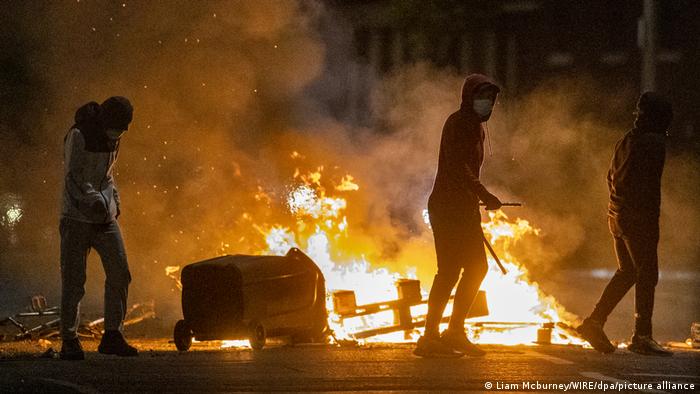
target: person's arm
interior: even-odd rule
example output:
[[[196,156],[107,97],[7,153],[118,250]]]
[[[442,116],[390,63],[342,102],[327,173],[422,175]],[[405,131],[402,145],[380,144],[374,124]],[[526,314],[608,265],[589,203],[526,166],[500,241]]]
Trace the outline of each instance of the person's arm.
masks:
[[[640,138],[635,154],[635,164],[641,181],[644,185],[638,185],[645,189],[650,190],[660,190],[661,184],[661,178],[663,171],[665,160],[665,145],[664,136],[660,134],[653,134],[649,133]]]
[[[463,158],[470,153],[462,148],[466,146],[467,148],[474,147],[480,143],[479,139],[468,135],[466,143],[460,143],[456,138],[466,138],[461,136],[456,127],[449,119],[444,126],[443,133],[447,133],[448,139],[446,149],[446,153],[447,159],[453,162],[463,162],[464,164],[461,170],[464,171],[466,181],[465,188],[475,195],[486,204],[486,210],[499,209],[502,205],[499,199],[488,191],[480,181],[478,177],[471,169]]]
[[[85,149],[85,141],[80,131],[76,129],[72,129],[69,133],[64,143],[65,179],[65,186],[71,198],[77,203],[84,201],[86,192],[89,185],[84,182],[83,169],[82,165]]]
[[[644,159],[642,162],[642,167],[652,176],[659,179],[661,178],[665,161],[665,145],[664,136],[660,134],[653,135],[650,135],[641,141],[641,154]]]

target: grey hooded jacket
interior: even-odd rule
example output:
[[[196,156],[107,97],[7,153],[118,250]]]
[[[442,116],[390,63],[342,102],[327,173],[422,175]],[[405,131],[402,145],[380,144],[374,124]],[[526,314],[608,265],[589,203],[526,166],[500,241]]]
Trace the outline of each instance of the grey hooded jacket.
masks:
[[[118,192],[113,177],[113,169],[117,158],[118,150],[110,151],[90,151],[86,149],[85,137],[77,127],[70,130],[65,139],[64,146],[64,182],[61,217],[89,223],[111,223],[118,215],[120,202]]]

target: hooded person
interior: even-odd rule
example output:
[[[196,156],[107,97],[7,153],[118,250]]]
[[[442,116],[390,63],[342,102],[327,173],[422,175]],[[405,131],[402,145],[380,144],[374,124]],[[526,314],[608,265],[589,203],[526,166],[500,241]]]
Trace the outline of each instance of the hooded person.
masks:
[[[437,173],[428,203],[428,210],[435,241],[437,260],[437,270],[429,296],[425,333],[417,343],[414,354],[423,357],[459,357],[463,355],[484,355],[483,351],[469,341],[465,332],[464,322],[488,269],[484,247],[479,200],[483,201],[489,210],[501,208],[501,202],[481,184],[479,176],[484,157],[485,122],[490,118],[500,88],[489,78],[480,74],[472,74],[466,77],[462,90],[462,102],[459,110],[449,116],[443,128],[440,146]],[[439,325],[452,290],[458,284],[448,329],[440,336]]]
[[[652,319],[655,289],[658,279],[658,260],[657,249],[659,238],[659,220],[661,197],[661,180],[665,159],[665,137],[673,116],[672,106],[668,100],[653,92],[647,92],[640,96],[637,106],[637,116],[633,128],[616,144],[607,177],[610,196],[608,207],[608,224],[612,235],[619,268],[607,285],[593,311],[578,328],[578,332],[597,350],[604,353],[611,353],[616,350],[603,331],[603,327],[609,315],[631,287],[635,285],[635,329],[628,350],[645,355],[672,355],[652,339]]]
[[[84,293],[87,257],[91,249],[95,249],[101,258],[105,272],[104,317],[105,333],[98,348],[99,353],[127,356],[137,356],[137,350],[127,344],[121,332],[126,309],[128,287],[131,280],[124,244],[117,218],[120,214],[120,200],[113,176],[121,136],[132,120],[133,109],[128,99],[121,97],[111,97],[101,104],[89,102],[76,111],[74,124],[64,138],[64,183],[60,224],[62,297],[61,304],[61,328],[62,346],[59,358],[69,360],[79,360],[85,358],[77,334],[79,319],[79,305]]]

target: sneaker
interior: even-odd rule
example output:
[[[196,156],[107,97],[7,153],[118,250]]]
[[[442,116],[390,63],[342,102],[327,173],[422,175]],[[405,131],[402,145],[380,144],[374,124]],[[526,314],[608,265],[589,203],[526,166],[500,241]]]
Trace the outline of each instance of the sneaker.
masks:
[[[651,336],[640,336],[634,335],[631,342],[628,347],[628,350],[632,352],[644,355],[661,356],[671,356],[674,354],[672,352],[667,350],[662,346],[655,341]]]
[[[610,341],[603,330],[602,324],[594,320],[589,319],[585,319],[582,325],[575,329],[581,336],[584,339],[596,350],[602,353],[613,353],[616,348]]]
[[[439,337],[429,337],[423,336],[417,340],[416,347],[413,352],[414,355],[426,358],[458,358],[465,355],[444,344]]]
[[[84,360],[85,356],[79,340],[78,338],[73,338],[75,339],[63,340],[61,349],[59,353],[59,358],[62,360]]]
[[[448,329],[441,336],[441,341],[452,349],[469,356],[474,356],[479,357],[483,356],[487,353],[481,349],[476,345],[470,342],[465,332],[460,332],[452,331]]]
[[[138,351],[136,348],[129,345],[124,338],[121,332],[117,331],[110,331],[105,332],[98,347],[98,352],[102,354],[113,355],[124,357],[132,357],[138,355]]]

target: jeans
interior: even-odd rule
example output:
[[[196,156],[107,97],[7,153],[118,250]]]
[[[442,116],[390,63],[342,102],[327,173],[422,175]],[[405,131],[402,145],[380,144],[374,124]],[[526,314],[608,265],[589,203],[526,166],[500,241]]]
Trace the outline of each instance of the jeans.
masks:
[[[453,288],[457,285],[453,309],[449,324],[449,330],[464,331],[464,322],[488,269],[483,240],[483,232],[481,226],[481,217],[478,209],[455,213],[435,211],[429,211],[431,225],[434,235],[438,269],[429,296],[425,332],[425,336],[435,336],[439,334],[439,325],[445,308]]]
[[[652,335],[652,318],[654,302],[655,287],[658,281],[658,258],[657,254],[658,236],[658,226],[649,229],[645,232],[638,228],[634,231],[625,230],[624,222],[614,218],[609,218],[609,226],[612,234],[619,267],[614,275],[604,290],[590,317],[589,318],[604,324],[609,315],[631,287],[635,285],[635,335]]]
[[[61,311],[61,337],[65,340],[77,338],[77,331],[79,324],[79,304],[85,293],[84,285],[86,280],[86,265],[89,252],[93,247],[100,256],[105,273],[104,314],[104,330],[122,330],[125,315],[129,283],[131,279],[123,240],[118,222],[114,221],[104,224],[86,223],[62,217],[59,228],[61,239],[61,270],[62,288]]]

